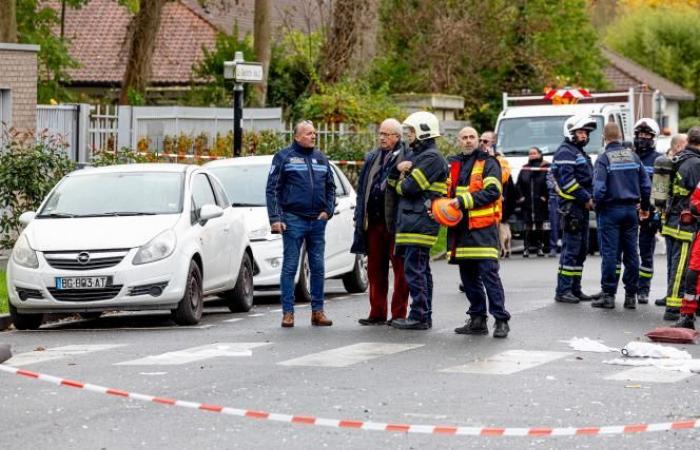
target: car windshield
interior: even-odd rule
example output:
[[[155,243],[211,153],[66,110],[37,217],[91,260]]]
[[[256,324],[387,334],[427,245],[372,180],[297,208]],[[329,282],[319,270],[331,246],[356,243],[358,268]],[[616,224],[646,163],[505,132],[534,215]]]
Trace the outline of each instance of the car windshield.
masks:
[[[208,168],[209,170],[217,176],[222,183],[229,198],[233,202],[233,206],[266,206],[266,187],[270,166],[261,164],[259,165],[240,165]]]
[[[52,193],[37,217],[84,217],[175,214],[182,212],[183,187],[184,173],[146,172],[130,173],[106,173],[84,174],[65,178]]]
[[[497,138],[497,148],[499,152],[507,156],[527,155],[530,148],[537,147],[546,155],[553,155],[563,140],[562,130],[565,120],[570,116],[546,116],[544,117],[534,117],[503,119],[499,124]],[[603,144],[602,137],[603,117],[596,117],[597,129],[591,134],[589,142],[585,149],[589,154],[599,154]]]

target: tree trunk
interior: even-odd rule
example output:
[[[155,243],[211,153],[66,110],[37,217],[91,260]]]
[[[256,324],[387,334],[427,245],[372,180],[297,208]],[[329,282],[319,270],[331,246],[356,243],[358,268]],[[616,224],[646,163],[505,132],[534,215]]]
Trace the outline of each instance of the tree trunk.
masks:
[[[16,8],[16,0],[0,0],[0,42],[5,43],[17,43],[17,31]]]
[[[338,82],[349,66],[359,40],[359,35],[362,25],[362,13],[368,9],[368,0],[335,0],[329,25],[321,52],[321,64],[320,73],[322,83],[333,83]]]
[[[169,0],[140,0],[138,13],[133,17],[129,25],[128,34],[131,38],[126,43],[129,49],[127,63],[119,99],[119,104],[125,105],[129,103],[129,96],[130,92],[143,96],[145,92],[151,73],[151,65],[156,39],[161,22],[163,6]]]
[[[255,0],[254,23],[254,51],[258,62],[262,63],[264,77],[262,82],[255,85],[255,96],[254,98],[256,106],[265,106],[266,102],[268,74],[271,56],[271,27],[269,9],[269,0]]]

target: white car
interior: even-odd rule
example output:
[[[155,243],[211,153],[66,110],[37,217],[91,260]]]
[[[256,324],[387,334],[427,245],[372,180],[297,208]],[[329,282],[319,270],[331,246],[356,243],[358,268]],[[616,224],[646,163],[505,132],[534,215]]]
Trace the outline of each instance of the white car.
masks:
[[[257,272],[253,280],[255,291],[278,291],[279,287],[283,253],[282,235],[271,233],[266,206],[266,184],[273,156],[250,156],[213,161],[203,165],[221,180],[235,208],[243,212],[247,224]],[[356,193],[349,181],[338,167],[331,164],[336,187],[336,209],[326,228],[325,263],[325,278],[342,278],[345,289],[352,293],[365,292],[368,285],[366,257],[350,253],[354,232],[353,217],[356,199]],[[307,257],[303,252],[296,278],[296,299],[310,302],[310,275]]]
[[[177,324],[197,324],[202,316],[204,295],[214,294],[224,297],[231,311],[246,311],[251,308],[253,299],[252,279],[254,274],[252,254],[242,216],[233,209],[220,182],[206,170],[196,166],[168,164],[136,164],[85,169],[73,172],[62,179],[44,200],[38,212],[26,212],[19,218],[26,227],[18,238],[7,267],[7,279],[10,313],[17,329],[36,329],[41,325],[43,313],[79,313],[88,317],[98,316],[106,310],[170,310]]]

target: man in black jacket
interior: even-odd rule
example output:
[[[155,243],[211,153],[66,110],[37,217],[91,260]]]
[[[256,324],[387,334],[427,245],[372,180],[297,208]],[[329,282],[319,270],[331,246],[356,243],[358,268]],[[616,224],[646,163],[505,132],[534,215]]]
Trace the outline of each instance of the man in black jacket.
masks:
[[[379,147],[367,153],[358,181],[356,206],[354,218],[355,232],[351,252],[367,255],[370,311],[368,317],[357,320],[362,325],[379,325],[387,323],[387,314],[389,266],[390,261],[393,270],[394,278],[389,324],[395,319],[402,319],[406,317],[409,293],[404,274],[403,260],[394,253],[394,237],[396,214],[396,199],[394,189],[387,189],[389,172],[399,163],[407,159],[409,152],[401,138],[402,130],[401,123],[394,118],[384,120],[379,129]]]

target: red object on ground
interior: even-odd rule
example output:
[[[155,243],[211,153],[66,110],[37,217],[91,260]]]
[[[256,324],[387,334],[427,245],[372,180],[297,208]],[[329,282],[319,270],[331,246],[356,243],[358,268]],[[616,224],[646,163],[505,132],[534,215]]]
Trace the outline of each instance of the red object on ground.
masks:
[[[686,328],[659,327],[645,334],[648,338],[655,342],[674,343],[687,343],[694,344],[700,334],[698,331]]]
[[[431,207],[433,216],[436,221],[442,225],[449,227],[457,225],[463,219],[463,213],[459,208],[452,205],[452,199],[446,198],[440,198],[433,201]]]

